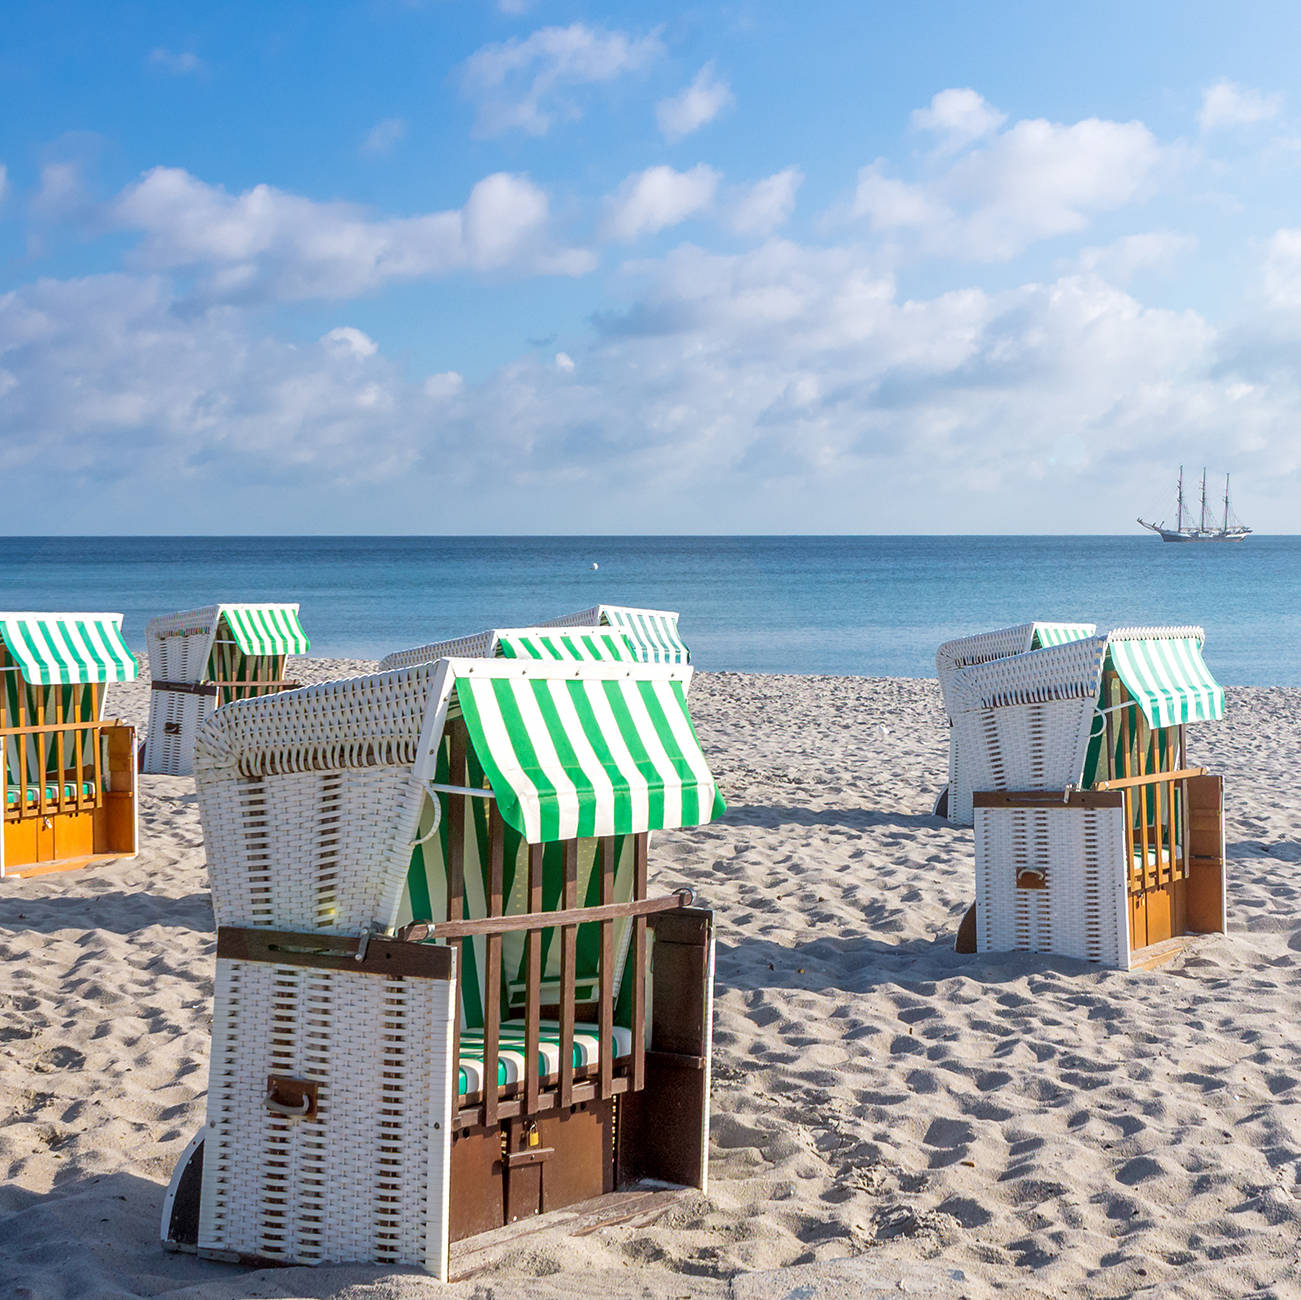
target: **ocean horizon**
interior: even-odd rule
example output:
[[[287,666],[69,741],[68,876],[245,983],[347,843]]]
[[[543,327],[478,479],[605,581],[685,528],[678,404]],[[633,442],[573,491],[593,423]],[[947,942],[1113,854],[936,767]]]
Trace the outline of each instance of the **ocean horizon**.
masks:
[[[605,602],[677,610],[695,665],[703,670],[914,677],[934,676],[934,649],[950,637],[1037,618],[1094,621],[1101,627],[1140,624],[1198,624],[1207,630],[1206,659],[1219,680],[1231,685],[1301,685],[1301,536],[1253,536],[1242,544],[1178,546],[1148,536],[584,535],[580,536],[432,536],[0,537],[0,609],[121,611],[130,647],[143,652],[145,624],[157,615],[223,601],[297,601],[315,656],[372,659],[408,646],[496,627],[519,626]]]

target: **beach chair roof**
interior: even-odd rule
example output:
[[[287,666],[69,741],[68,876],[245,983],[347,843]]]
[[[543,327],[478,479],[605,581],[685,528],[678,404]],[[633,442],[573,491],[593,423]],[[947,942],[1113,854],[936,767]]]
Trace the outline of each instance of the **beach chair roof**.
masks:
[[[954,710],[985,709],[1055,700],[1096,699],[1105,668],[1113,668],[1152,727],[1164,727],[1224,717],[1224,691],[1215,681],[1201,654],[1205,635],[1200,627],[1122,627],[1104,635],[1063,642],[1043,649],[996,659],[961,670],[953,681]]]
[[[431,783],[448,717],[460,716],[503,818],[531,844],[704,824],[722,813],[724,805],[693,728],[685,701],[689,667],[622,662],[454,658],[234,703],[214,714],[199,731],[195,772],[234,765],[243,775],[409,765],[415,782]]]
[[[307,654],[311,644],[301,625],[298,603],[222,603],[164,616],[151,620],[146,629],[147,637],[187,636],[215,632],[223,616],[237,646],[245,655],[276,655]]]
[[[1153,728],[1224,718],[1225,692],[1213,678],[1203,658],[1204,632],[1199,626],[1171,628],[1125,628],[1113,630],[1108,637],[1108,666],[1113,667]]]
[[[678,612],[601,604],[547,621],[540,626],[548,627],[582,625],[603,625],[616,627],[628,637],[644,663],[690,663],[690,652],[678,633]]]
[[[79,613],[12,612],[0,614],[0,636],[24,679],[31,685],[45,685],[124,682],[136,680],[138,673],[137,661],[121,636],[121,613]]]
[[[392,653],[380,661],[380,670],[385,671],[444,658],[477,658],[546,659],[576,661],[611,661],[634,662],[641,658],[625,634],[611,628],[593,625],[558,628],[538,627],[507,629],[492,629],[472,635]]]

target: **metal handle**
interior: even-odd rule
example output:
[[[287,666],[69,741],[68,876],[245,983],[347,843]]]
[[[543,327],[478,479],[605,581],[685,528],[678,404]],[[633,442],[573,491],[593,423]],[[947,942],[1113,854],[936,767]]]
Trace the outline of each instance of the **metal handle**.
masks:
[[[301,1105],[293,1106],[276,1100],[269,1095],[263,1099],[267,1110],[275,1114],[291,1117],[305,1117],[312,1108],[311,1098],[304,1096],[301,1100]]]
[[[316,1119],[319,1087],[318,1081],[271,1074],[267,1079],[263,1102],[266,1110],[273,1114],[289,1118]]]

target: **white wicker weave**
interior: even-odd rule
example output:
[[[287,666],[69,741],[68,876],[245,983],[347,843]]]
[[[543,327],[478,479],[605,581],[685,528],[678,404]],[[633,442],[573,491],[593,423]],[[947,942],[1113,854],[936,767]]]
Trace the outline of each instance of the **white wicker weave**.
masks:
[[[218,959],[198,1246],[205,1253],[307,1264],[363,1260],[424,1268],[446,1281],[451,1128],[452,982]],[[264,1106],[268,1075],[304,1076],[319,1082],[320,1125],[273,1114]]]
[[[950,683],[951,755],[962,755],[956,762],[951,757],[950,820],[963,825],[971,823],[973,790],[1056,790],[1080,782],[1106,649],[1106,637],[1094,637],[970,666],[955,673]]]
[[[419,1266],[446,1278],[453,1012],[452,983],[218,959],[198,1249],[202,1251],[305,1263],[364,1260]],[[428,665],[402,672],[352,679],[232,704],[214,714],[197,733],[195,772],[218,925],[360,935],[373,924],[394,924],[426,789],[413,772],[438,673]],[[323,1127],[269,1114],[262,1103],[272,1073],[320,1080]]]
[[[971,795],[972,779],[965,767],[961,733],[952,725],[957,708],[953,696],[953,684],[957,673],[965,668],[1028,652],[1037,647],[1040,629],[1052,627],[1070,627],[1078,633],[1086,629],[1091,636],[1096,628],[1091,624],[1059,624],[1038,620],[948,641],[937,648],[936,667],[944,705],[951,726],[947,794],[947,817],[950,822],[960,825],[972,825]]]
[[[975,809],[977,950],[984,952],[1018,951],[1056,954],[1127,970],[1131,967],[1126,887],[1124,813],[1121,807],[1099,808],[1051,807],[1047,808],[981,808]],[[1042,873],[1044,888],[1018,888],[1020,872]]]

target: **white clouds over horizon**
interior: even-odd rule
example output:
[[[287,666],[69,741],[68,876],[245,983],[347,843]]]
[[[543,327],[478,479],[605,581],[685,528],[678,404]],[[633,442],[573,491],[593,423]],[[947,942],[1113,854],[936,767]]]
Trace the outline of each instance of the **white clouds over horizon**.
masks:
[[[482,149],[495,159],[536,151],[536,170],[473,171],[461,205],[401,215],[261,184],[231,190],[180,167],[153,167],[90,213],[81,171],[50,160],[23,211],[31,223],[85,220],[77,234],[127,243],[120,271],[28,282],[0,297],[0,467],[36,476],[42,457],[106,482],[146,461],[184,479],[273,486],[302,500],[359,492],[389,519],[404,501],[439,499],[438,528],[476,527],[482,499],[513,508],[512,527],[542,529],[578,503],[601,502],[585,526],[643,527],[661,502],[673,527],[908,527],[908,509],[950,492],[955,509],[993,509],[1032,498],[1051,527],[1080,505],[1072,475],[1105,477],[1120,456],[1133,473],[1212,450],[1261,465],[1273,438],[1274,477],[1301,476],[1301,455],[1286,438],[1301,386],[1289,359],[1301,337],[1301,229],[1277,228],[1248,245],[1250,330],[1160,303],[1161,274],[1187,268],[1201,245],[1182,209],[1144,207],[1174,173],[1171,151],[1142,121],[1011,119],[972,88],[944,88],[900,122],[901,146],[887,159],[860,153],[834,176],[782,155],[739,175],[709,159],[681,169],[663,163],[646,89],[633,161],[566,170],[568,141],[530,142],[590,107],[583,94],[647,67],[664,52],[662,37],[602,31],[577,22],[480,48],[461,74],[484,134],[517,133]],[[475,312],[505,286],[500,333],[481,359],[438,354],[417,367],[400,316],[346,306],[399,285],[470,275]],[[683,92],[658,101],[662,136],[682,140],[733,100],[708,62]],[[340,151],[381,154],[404,138],[405,118],[346,128]],[[1277,110],[1238,89],[1209,103],[1212,126],[1263,120]],[[578,277],[605,265],[605,279],[510,297],[511,286],[527,277]],[[456,312],[455,286],[429,284],[430,311]],[[300,339],[276,336],[312,318],[304,302],[327,314]]]
[[[557,121],[575,120],[582,115],[581,102],[576,93],[580,88],[609,82],[644,67],[664,51],[657,31],[638,37],[625,32],[594,29],[580,22],[564,27],[544,27],[527,36],[482,47],[467,59],[461,70],[462,91],[476,106],[476,130],[487,137],[518,129],[534,136],[545,135]]]
[[[340,323],[312,344],[285,344],[265,335],[249,308],[213,305],[194,313],[160,275],[115,275],[36,283],[0,297],[0,445],[11,473],[56,454],[71,473],[114,475],[139,452],[184,477],[215,472],[343,490],[408,493],[446,473],[448,449],[474,445],[475,457],[458,457],[457,483],[555,506],[555,492],[635,493],[697,510],[727,482],[714,522],[741,528],[777,482],[789,485],[790,510],[820,493],[822,526],[853,527],[853,510],[886,476],[901,502],[913,491],[934,493],[934,465],[946,463],[948,491],[1010,492],[1066,474],[1103,474],[1120,454],[1135,471],[1174,456],[1214,449],[1249,468],[1271,435],[1287,426],[1300,391],[1296,377],[1255,373],[1235,351],[1235,341],[1195,312],[1152,309],[1096,274],[1069,274],[1000,291],[964,289],[911,298],[857,245],[812,247],[775,237],[745,252],[721,254],[687,244],[631,267],[632,297],[600,318],[590,344],[508,359],[473,385],[455,371],[408,377],[368,332]],[[1266,253],[1276,264],[1275,293],[1301,327],[1301,231],[1284,231]],[[1300,448],[1271,462],[1278,477],[1301,471]],[[798,515],[766,514],[776,528],[796,527]],[[557,454],[585,431],[582,456]],[[474,517],[445,512],[439,517],[459,528]],[[39,447],[21,431],[42,428]],[[890,522],[888,501],[875,518]]]

